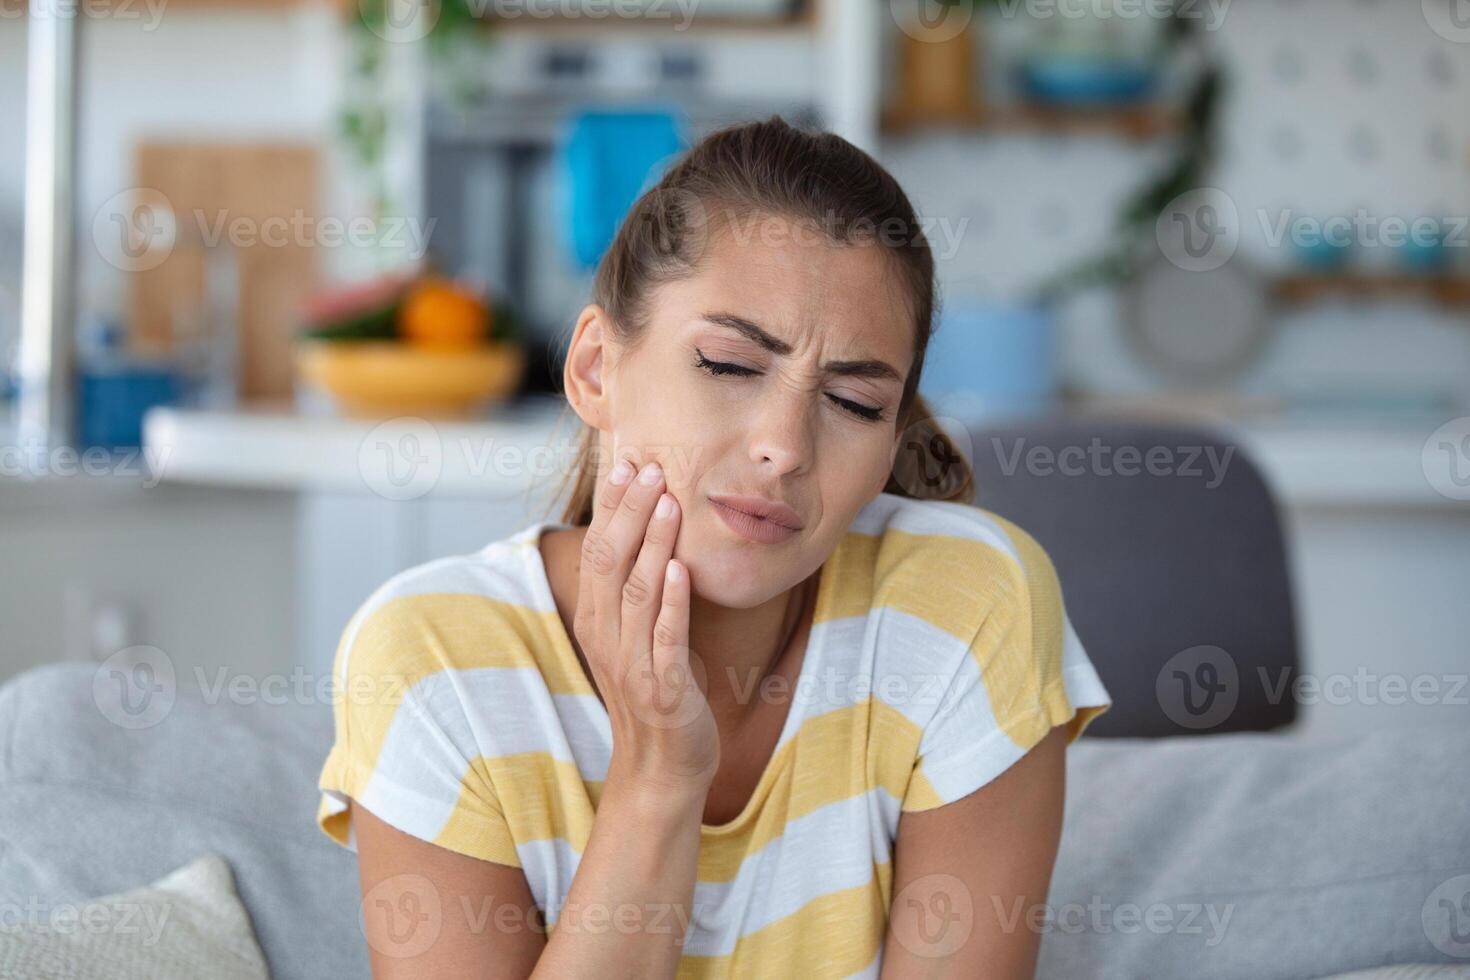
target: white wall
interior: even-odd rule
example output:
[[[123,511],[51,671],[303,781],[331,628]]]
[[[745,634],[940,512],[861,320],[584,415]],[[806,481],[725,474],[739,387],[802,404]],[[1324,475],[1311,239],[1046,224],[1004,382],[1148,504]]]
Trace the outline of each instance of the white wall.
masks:
[[[147,488],[123,477],[73,477],[30,483],[0,482],[0,681],[18,671],[47,661],[113,654],[115,649],[89,650],[88,620],[92,610],[112,604],[130,613],[129,635],[114,646],[149,645],[166,652],[180,672],[221,666],[253,676],[288,670],[296,660],[294,621],[296,610],[296,502],[293,494],[195,489],[165,484]]]
[[[1269,271],[1292,261],[1288,250],[1268,248],[1259,214],[1274,220],[1286,206],[1298,214],[1327,216],[1363,208],[1377,218],[1470,213],[1470,44],[1451,42],[1432,30],[1418,3],[1343,3],[1332,0],[1230,3],[1219,30],[1204,35],[1227,69],[1227,95],[1220,114],[1219,157],[1208,183],[1227,192],[1239,211],[1240,248],[1233,262]],[[1113,139],[961,133],[884,139],[882,158],[913,193],[920,212],[966,226],[958,252],[938,265],[948,301],[1019,299],[1051,273],[1108,245],[1120,196],[1150,180],[1168,148]],[[1463,310],[1447,313],[1417,305],[1353,301],[1283,318],[1274,344],[1239,384],[1246,391],[1297,394],[1379,392],[1389,396],[1448,390],[1470,402],[1470,333]],[[1119,331],[1123,314],[1110,293],[1081,296],[1066,310],[1065,376],[1084,389],[1128,394],[1155,390],[1162,381],[1132,358]],[[1455,249],[1461,272],[1470,276],[1470,248]],[[1390,257],[1380,248],[1368,258],[1382,262]]]

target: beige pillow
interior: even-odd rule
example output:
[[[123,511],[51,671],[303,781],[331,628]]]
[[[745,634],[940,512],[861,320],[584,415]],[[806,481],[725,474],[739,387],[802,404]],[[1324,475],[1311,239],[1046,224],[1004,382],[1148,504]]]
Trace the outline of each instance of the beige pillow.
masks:
[[[229,865],[217,855],[206,855],[143,888],[77,903],[31,903],[7,908],[0,918],[0,976],[54,980],[269,980],[264,958],[252,930],[248,915],[237,897]]]

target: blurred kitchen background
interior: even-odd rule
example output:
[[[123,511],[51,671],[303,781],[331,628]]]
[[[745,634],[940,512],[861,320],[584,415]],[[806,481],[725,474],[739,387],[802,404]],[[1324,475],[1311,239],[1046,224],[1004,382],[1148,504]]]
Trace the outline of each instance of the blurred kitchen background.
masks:
[[[1068,412],[1147,416],[1222,430],[1263,467],[1286,521],[1305,670],[1321,675],[1465,676],[1470,650],[1470,19],[1459,0],[1000,0],[942,4],[924,0],[143,0],[0,0],[0,539],[0,678],[51,659],[105,659],[142,646],[163,650],[180,671],[325,674],[351,610],[397,569],[474,548],[549,514],[577,433],[556,400],[557,351],[589,293],[592,270],[627,204],[682,146],[718,125],[770,115],[834,130],[876,155],[909,190],[937,255],[945,300],[924,391],[954,419]],[[1433,705],[1309,704],[1304,721],[1336,728],[1466,720],[1465,700]]]

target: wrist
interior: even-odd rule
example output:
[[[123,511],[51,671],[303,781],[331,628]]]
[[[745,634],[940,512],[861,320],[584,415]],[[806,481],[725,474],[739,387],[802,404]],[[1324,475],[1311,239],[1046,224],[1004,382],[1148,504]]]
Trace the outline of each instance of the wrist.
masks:
[[[664,815],[677,818],[694,813],[701,818],[708,795],[710,780],[702,776],[684,776],[664,772],[654,775],[623,764],[615,757],[610,764],[600,805],[610,802],[625,806],[651,816]]]

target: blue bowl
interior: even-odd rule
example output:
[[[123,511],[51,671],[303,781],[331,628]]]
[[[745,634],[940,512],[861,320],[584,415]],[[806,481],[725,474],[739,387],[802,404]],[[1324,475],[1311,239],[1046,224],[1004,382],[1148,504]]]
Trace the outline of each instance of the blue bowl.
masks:
[[[1310,243],[1296,243],[1295,250],[1298,264],[1307,269],[1316,272],[1328,272],[1340,270],[1346,266],[1352,251],[1352,242],[1334,242],[1324,237]]]
[[[1436,221],[1434,227],[1426,233],[1423,229],[1416,230],[1411,227],[1410,232],[1401,239],[1394,242],[1393,247],[1400,265],[1406,270],[1412,272],[1439,272],[1450,264],[1451,254],[1445,241],[1447,231]]]
[[[1043,57],[1029,60],[1020,66],[1021,84],[1028,97],[1034,101],[1058,105],[1120,105],[1146,101],[1154,94],[1159,72],[1153,66],[1095,58],[1059,57]]]

